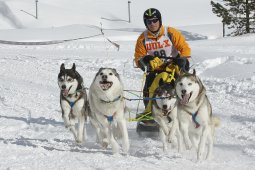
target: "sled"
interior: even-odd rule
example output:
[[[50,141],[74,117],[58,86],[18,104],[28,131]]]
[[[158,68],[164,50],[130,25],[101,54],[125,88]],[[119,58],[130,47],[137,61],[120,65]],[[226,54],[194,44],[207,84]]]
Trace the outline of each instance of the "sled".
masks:
[[[157,122],[150,116],[145,116],[144,119],[141,119],[137,121],[136,131],[139,136],[144,136],[144,134],[148,134],[145,136],[154,136],[155,134],[157,135],[159,131],[159,126]],[[138,115],[137,117],[139,117]]]
[[[148,133],[147,134],[146,136],[154,136],[156,132],[156,136],[159,132],[159,126],[154,120],[154,123],[149,125],[147,125],[141,121],[139,122],[137,122],[136,133],[137,131],[137,133],[140,137],[144,135],[145,134],[144,132]]]

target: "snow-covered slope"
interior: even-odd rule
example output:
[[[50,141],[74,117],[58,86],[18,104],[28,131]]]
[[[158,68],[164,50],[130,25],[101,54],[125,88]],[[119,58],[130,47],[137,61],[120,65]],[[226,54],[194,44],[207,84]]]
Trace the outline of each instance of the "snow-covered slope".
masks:
[[[38,19],[35,19],[36,11],[36,5],[35,0],[0,0],[0,30],[4,29],[17,28],[29,29],[34,28],[47,28],[58,27],[81,24],[82,25],[92,25],[109,29],[131,28],[132,29],[143,29],[144,25],[142,17],[144,11],[148,8],[152,7],[157,8],[161,11],[162,15],[163,24],[173,26],[186,26],[181,30],[199,34],[199,35],[215,37],[220,37],[221,33],[220,19],[215,16],[211,11],[210,0],[198,0],[192,1],[188,0],[170,1],[161,0],[155,3],[155,0],[146,0],[146,3],[142,0],[131,1],[130,8],[131,23],[127,22],[129,20],[128,13],[128,1],[124,0],[76,0],[72,2],[69,0],[38,0]],[[212,24],[214,27],[206,27],[207,31],[199,31],[202,29],[204,30],[206,24]],[[108,21],[110,20],[125,20],[123,21]],[[193,9],[189,7],[193,5]]]
[[[135,133],[136,122],[128,122],[128,130],[131,146],[129,155],[120,154],[112,155],[110,147],[105,150],[95,143],[96,137],[93,129],[88,122],[88,138],[84,144],[78,146],[74,141],[72,135],[64,126],[59,105],[59,89],[57,83],[57,76],[62,62],[71,67],[72,63],[76,63],[77,69],[83,77],[85,86],[89,87],[96,73],[100,67],[115,67],[120,74],[126,90],[140,90],[143,76],[141,70],[133,68],[133,57],[136,39],[144,28],[142,17],[144,10],[150,7],[156,7],[162,12],[164,25],[176,26],[192,39],[196,39],[206,36],[211,39],[221,36],[221,28],[220,19],[212,14],[209,0],[182,0],[176,1],[156,0],[135,0],[131,2],[131,23],[123,22],[114,22],[102,19],[101,17],[113,19],[128,19],[126,0],[57,0],[39,0],[38,7],[38,21],[31,15],[35,15],[35,0],[0,0],[0,40],[4,40],[16,42],[34,42],[72,39],[99,35],[95,37],[55,44],[41,46],[37,45],[8,45],[0,44],[0,153],[0,169],[39,169],[130,169],[134,170],[147,169],[157,170],[176,169],[222,169],[226,170],[241,169],[254,169],[255,165],[255,112],[255,35],[248,35],[240,37],[209,40],[189,41],[192,51],[192,58],[191,63],[203,81],[207,89],[207,93],[213,108],[213,113],[221,118],[221,126],[216,131],[214,150],[214,159],[199,164],[195,163],[196,154],[194,150],[179,153],[174,149],[169,149],[168,153],[163,153],[161,143],[157,136],[140,137]],[[131,114],[126,113],[126,118],[134,117],[138,103],[127,101],[127,105],[131,110]],[[107,41],[106,37],[120,45],[119,51]],[[100,34],[101,22],[104,29],[105,37]],[[132,98],[137,97],[125,92],[125,97]],[[143,110],[142,104],[140,104],[139,111]]]
[[[194,150],[184,152],[180,154],[174,149],[169,149],[169,153],[163,153],[161,143],[157,136],[143,137],[138,137],[135,130],[136,122],[128,122],[128,130],[131,146],[129,154],[112,155],[109,147],[106,151],[95,143],[95,136],[93,128],[88,124],[88,140],[82,145],[77,145],[74,141],[72,135],[64,127],[59,104],[59,91],[57,83],[57,76],[61,62],[71,67],[72,63],[76,63],[77,69],[84,78],[85,86],[89,87],[96,73],[100,67],[112,67],[117,69],[125,85],[125,89],[136,90],[141,90],[142,71],[133,68],[132,64],[135,42],[128,40],[131,35],[126,34],[126,38],[122,35],[119,40],[115,35],[115,41],[120,44],[120,51],[105,40],[101,41],[83,40],[47,46],[24,46],[0,45],[0,60],[1,64],[0,71],[0,127],[1,131],[0,136],[0,169],[138,169],[213,169],[253,169],[255,165],[255,137],[254,133],[255,127],[255,117],[254,113],[255,107],[255,77],[254,73],[255,59],[255,35],[249,35],[237,38],[231,38],[215,40],[206,40],[189,42],[193,50],[192,54],[193,58],[191,62],[206,86],[213,108],[213,113],[221,118],[221,126],[216,131],[213,160],[197,164],[195,162],[196,155]],[[127,102],[127,106],[132,110],[131,117],[136,113],[137,102]],[[136,97],[125,93],[128,98]],[[29,31],[22,34],[30,35]],[[115,31],[108,32],[113,35]],[[140,112],[144,107],[140,106]],[[126,117],[130,117],[127,112]]]

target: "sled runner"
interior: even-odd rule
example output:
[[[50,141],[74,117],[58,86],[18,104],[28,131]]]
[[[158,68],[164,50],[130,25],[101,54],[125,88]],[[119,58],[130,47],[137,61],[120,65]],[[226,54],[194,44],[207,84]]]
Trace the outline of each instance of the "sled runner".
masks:
[[[136,116],[138,121],[137,122],[136,132],[137,132],[139,136],[143,136],[143,132],[158,133],[159,131],[159,126],[157,122],[155,121],[151,115],[151,113],[146,113],[148,114],[140,114]]]

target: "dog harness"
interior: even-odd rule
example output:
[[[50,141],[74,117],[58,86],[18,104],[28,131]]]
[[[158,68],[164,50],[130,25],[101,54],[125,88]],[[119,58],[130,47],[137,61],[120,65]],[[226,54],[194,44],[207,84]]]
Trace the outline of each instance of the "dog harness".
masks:
[[[189,113],[192,117],[192,119],[195,124],[195,128],[199,128],[200,126],[200,125],[197,120],[196,118],[198,113],[198,111],[194,113]]]
[[[108,122],[111,123],[112,123],[113,119],[114,115],[115,117],[116,112],[114,112],[112,116],[108,116],[104,115],[104,117],[106,117]]]
[[[74,117],[73,112],[73,108],[77,101],[78,101],[82,98],[82,94],[84,93],[81,92],[78,98],[77,99],[77,100],[73,101],[75,102],[72,102],[68,100],[64,97],[63,99],[66,101],[67,101],[71,108],[70,115],[70,116]]]
[[[100,99],[100,100],[102,103],[111,104],[121,99],[122,98],[121,95],[115,98],[115,99],[111,101],[107,101]],[[112,116],[103,115],[105,116],[103,117],[106,117],[109,123],[112,123],[113,119],[114,115],[115,117],[116,112],[114,112]]]

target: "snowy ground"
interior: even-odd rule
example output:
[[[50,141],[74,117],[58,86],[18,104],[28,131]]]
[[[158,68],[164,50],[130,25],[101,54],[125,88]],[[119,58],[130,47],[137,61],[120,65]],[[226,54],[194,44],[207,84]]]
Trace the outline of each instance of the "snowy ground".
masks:
[[[226,170],[240,169],[249,170],[255,168],[255,47],[255,35],[250,35],[234,38],[214,39],[221,36],[221,20],[211,13],[210,0],[199,0],[193,1],[187,0],[154,2],[156,0],[139,0],[131,2],[131,23],[123,22],[109,22],[100,18],[127,19],[127,0],[75,0],[71,5],[69,0],[39,0],[39,20],[21,11],[22,10],[35,15],[35,0],[0,0],[0,41],[33,42],[71,39],[91,36],[100,34],[100,22],[109,30],[104,30],[106,36],[121,45],[119,51],[102,36],[98,36],[94,38],[51,45],[41,46],[8,45],[0,44],[0,138],[0,169],[23,169],[27,170],[44,169],[144,169],[161,170],[170,169],[222,169]],[[128,155],[120,154],[112,155],[110,148],[103,150],[95,141],[94,129],[88,124],[88,139],[84,144],[78,145],[74,142],[73,137],[69,131],[64,128],[59,102],[59,89],[57,83],[57,77],[61,63],[71,67],[72,63],[76,63],[77,69],[84,78],[85,86],[89,87],[96,73],[100,67],[112,67],[118,70],[127,90],[141,90],[142,72],[132,67],[135,41],[139,33],[144,27],[141,14],[149,7],[157,7],[162,13],[163,23],[167,25],[178,26],[189,40],[209,38],[213,40],[189,41],[192,51],[192,64],[205,84],[213,109],[213,113],[221,118],[221,126],[216,131],[214,150],[214,159],[197,164],[195,150],[187,151],[180,154],[174,149],[169,149],[169,153],[163,153],[161,143],[157,136],[139,137],[135,131],[136,122],[128,122],[128,131],[130,139],[131,147]],[[133,113],[129,116],[134,116],[138,103],[127,101],[127,105]],[[136,97],[125,93],[128,98]],[[85,24],[95,25],[88,28]],[[143,111],[141,104],[138,110]],[[125,117],[129,118],[128,112]],[[126,31],[115,31],[119,29]]]
[[[221,126],[216,132],[216,138],[214,148],[214,158],[211,162],[195,163],[196,157],[194,150],[184,152],[180,154],[175,150],[169,149],[169,153],[163,154],[161,143],[157,136],[146,137],[140,138],[135,131],[136,122],[128,122],[128,130],[131,146],[130,151],[128,155],[119,154],[111,155],[111,149],[103,150],[95,142],[94,130],[88,125],[88,140],[81,146],[75,143],[71,134],[64,128],[59,105],[59,90],[57,84],[57,76],[61,62],[70,66],[75,62],[78,70],[84,78],[85,86],[89,86],[95,74],[100,67],[112,67],[117,69],[125,85],[125,89],[141,90],[142,72],[133,68],[132,64],[135,41],[117,41],[120,45],[120,51],[106,41],[87,41],[83,40],[48,46],[26,46],[0,45],[0,92],[0,130],[0,169],[134,169],[230,169],[254,169],[255,165],[255,78],[255,35],[250,35],[237,38],[229,38],[214,40],[205,40],[189,42],[193,50],[193,64],[206,86],[208,94],[213,106],[213,113],[221,118]],[[127,102],[127,106],[135,113],[137,102]],[[129,97],[135,97],[125,94]]]

